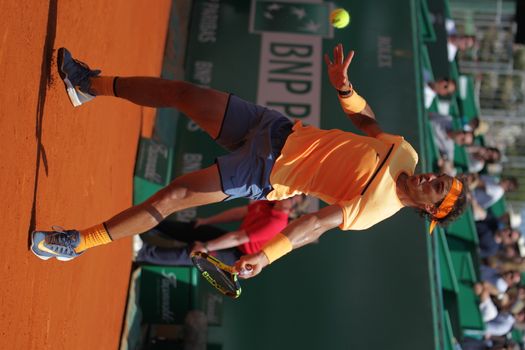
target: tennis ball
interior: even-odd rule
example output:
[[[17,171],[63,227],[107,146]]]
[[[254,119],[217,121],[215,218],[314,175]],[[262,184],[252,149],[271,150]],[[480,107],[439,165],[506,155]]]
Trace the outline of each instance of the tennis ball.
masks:
[[[350,22],[350,14],[346,10],[342,8],[338,8],[338,9],[333,10],[330,15],[330,21],[333,27],[340,29],[341,29],[347,26]]]

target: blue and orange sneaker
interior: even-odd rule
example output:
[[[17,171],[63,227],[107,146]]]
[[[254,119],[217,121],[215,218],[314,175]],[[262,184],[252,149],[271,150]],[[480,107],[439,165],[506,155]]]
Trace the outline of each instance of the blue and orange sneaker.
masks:
[[[90,78],[97,76],[102,72],[99,70],[91,70],[88,65],[78,60],[72,58],[71,53],[65,48],[59,48],[57,56],[57,65],[59,74],[65,85],[68,96],[73,106],[77,107],[93,99],[95,95],[91,88]]]
[[[80,241],[80,233],[76,230],[64,230],[58,227],[52,226],[53,231],[32,231],[32,242],[31,249],[34,254],[41,259],[46,260],[54,257],[61,261],[70,261],[83,253],[76,253],[74,249],[77,247]]]

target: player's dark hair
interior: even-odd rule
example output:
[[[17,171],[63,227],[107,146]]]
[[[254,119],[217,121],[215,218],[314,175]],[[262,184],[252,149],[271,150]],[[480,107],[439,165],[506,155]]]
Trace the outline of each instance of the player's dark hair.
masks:
[[[462,183],[462,190],[449,214],[443,218],[436,218],[430,213],[424,210],[420,209],[415,209],[421,216],[429,220],[436,220],[438,225],[443,227],[449,224],[454,221],[463,214],[466,208],[468,203],[467,196],[468,187],[465,181],[465,177],[459,176],[455,178]],[[435,203],[438,208],[442,201]]]

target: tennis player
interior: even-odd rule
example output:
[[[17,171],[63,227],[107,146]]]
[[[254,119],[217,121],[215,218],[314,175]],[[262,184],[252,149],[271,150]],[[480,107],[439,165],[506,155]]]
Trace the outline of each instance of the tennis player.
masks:
[[[143,106],[176,108],[189,117],[230,153],[217,158],[216,163],[208,167],[179,177],[144,202],[119,213],[103,223],[81,230],[53,231],[33,231],[32,236],[32,250],[39,258],[69,260],[77,257],[90,248],[151,229],[172,213],[188,208],[243,197],[254,199],[280,200],[302,193],[319,198],[329,204],[317,212],[303,216],[290,224],[264,246],[262,252],[242,257],[236,266],[240,271],[248,264],[254,265],[251,276],[256,275],[266,266],[290,251],[315,240],[328,230],[337,227],[343,230],[364,230],[391,216],[404,207],[411,207],[427,216],[432,222],[431,228],[437,223],[443,224],[459,216],[466,206],[465,187],[460,180],[446,175],[426,174],[414,175],[418,154],[403,137],[382,132],[370,106],[352,87],[347,72],[354,55],[353,50],[345,57],[341,43],[333,49],[333,60],[325,55],[329,78],[337,93],[341,106],[353,124],[364,132],[365,136],[339,130],[324,130],[298,122],[294,124],[279,112],[247,102],[234,95],[201,87],[182,81],[172,81],[150,77],[129,77],[99,76],[100,71],[92,70],[85,64],[72,58],[71,54],[64,47],[58,50],[58,69],[72,103],[76,106],[87,102],[97,96],[115,96]]]

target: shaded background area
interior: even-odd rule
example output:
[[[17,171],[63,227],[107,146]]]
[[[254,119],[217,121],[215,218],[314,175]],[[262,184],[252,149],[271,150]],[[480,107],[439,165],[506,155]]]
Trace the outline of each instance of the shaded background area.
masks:
[[[56,72],[55,51],[62,46],[68,47],[76,57],[87,62],[93,68],[102,68],[105,74],[132,75],[159,75],[171,1],[67,1],[53,0],[24,2],[0,1],[0,78],[3,84],[0,95],[0,181],[2,188],[0,207],[3,225],[0,270],[0,349],[115,349],[118,345],[130,271],[131,241],[125,240],[88,252],[83,258],[67,263],[38,260],[28,249],[28,233],[34,227],[46,229],[53,225],[83,228],[106,219],[132,204],[132,175],[141,123],[152,111],[124,102],[102,98],[76,109],[71,106]]]

